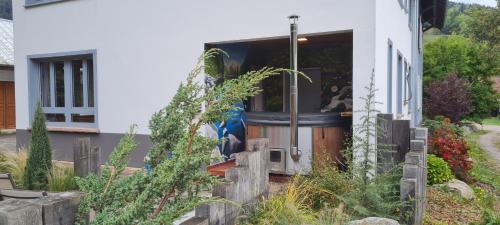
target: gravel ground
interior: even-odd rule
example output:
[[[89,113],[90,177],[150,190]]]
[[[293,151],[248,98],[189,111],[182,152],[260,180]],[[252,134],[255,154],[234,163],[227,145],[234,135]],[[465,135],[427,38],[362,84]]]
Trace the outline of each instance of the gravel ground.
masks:
[[[483,128],[486,132],[487,130],[489,132],[483,135],[479,138],[478,143],[484,151],[486,151],[492,158],[493,159],[499,162],[500,162],[500,151],[499,146],[496,145],[500,142],[500,126],[488,125],[484,125]]]

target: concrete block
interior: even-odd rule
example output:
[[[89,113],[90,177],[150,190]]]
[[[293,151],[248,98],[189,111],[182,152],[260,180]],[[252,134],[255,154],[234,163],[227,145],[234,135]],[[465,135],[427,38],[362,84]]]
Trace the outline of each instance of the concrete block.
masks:
[[[412,152],[410,150],[410,152],[406,154],[405,159],[405,164],[409,164],[418,166],[422,165],[423,158],[423,154],[422,153]]]
[[[412,179],[417,179],[419,171],[419,169],[417,165],[405,164],[403,167],[403,178]]]
[[[247,142],[247,146],[246,151],[260,151],[265,150],[269,148],[269,138],[256,138],[254,139],[249,139]]]
[[[410,150],[412,151],[419,152],[423,152],[425,148],[425,142],[422,140],[411,140],[410,143]]]
[[[42,214],[42,207],[38,205],[33,204],[27,201],[18,199],[9,199],[4,201],[0,201],[0,225],[43,225]]]

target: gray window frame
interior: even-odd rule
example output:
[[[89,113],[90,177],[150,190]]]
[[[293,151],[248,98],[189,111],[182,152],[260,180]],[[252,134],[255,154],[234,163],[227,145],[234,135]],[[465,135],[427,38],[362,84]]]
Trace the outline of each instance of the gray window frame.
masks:
[[[388,84],[387,91],[387,113],[392,113],[392,105],[393,99],[392,101],[393,81],[393,43],[390,38],[389,40],[388,38],[388,43],[387,62],[387,86]]]
[[[25,6],[26,8],[38,6],[50,4],[62,2],[70,1],[72,0],[25,0]]]
[[[51,83],[50,90],[51,94],[50,107],[42,107],[45,114],[65,114],[65,122],[47,122],[47,126],[52,127],[83,128],[98,128],[97,75],[97,50],[87,50],[82,51],[32,55],[28,56],[28,72],[30,115],[30,123],[32,122],[37,103],[41,101],[41,87],[40,83],[41,75],[40,64],[44,62],[50,63],[50,77]],[[73,107],[73,73],[72,60],[82,60],[83,75],[83,89],[84,103],[83,107]],[[65,102],[64,107],[55,107],[55,100],[54,77],[54,62],[61,62],[64,61],[64,86]],[[94,107],[88,107],[88,71],[87,60],[92,60],[93,69]],[[72,118],[72,114],[94,114],[94,123],[75,122],[71,122]]]
[[[399,50],[398,49],[397,56],[397,111],[395,111],[399,114],[401,114],[403,111],[403,103],[404,99],[403,94],[404,78],[403,71],[403,56]]]

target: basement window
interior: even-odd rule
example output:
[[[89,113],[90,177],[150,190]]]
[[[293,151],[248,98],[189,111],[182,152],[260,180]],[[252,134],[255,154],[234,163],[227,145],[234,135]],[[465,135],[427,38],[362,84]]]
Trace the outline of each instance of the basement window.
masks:
[[[30,75],[30,83],[31,117],[36,109],[36,103],[40,104],[46,116],[47,124],[53,127],[84,127],[92,128],[96,127],[95,86],[95,67],[94,54],[84,54],[59,56],[35,57],[31,58]]]

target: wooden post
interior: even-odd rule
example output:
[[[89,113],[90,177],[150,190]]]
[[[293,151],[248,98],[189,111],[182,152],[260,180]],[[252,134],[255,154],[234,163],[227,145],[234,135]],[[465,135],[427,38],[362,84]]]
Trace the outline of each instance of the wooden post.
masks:
[[[93,173],[99,175],[100,171],[100,148],[96,147],[90,147],[90,138],[76,138],[74,144],[74,170],[76,175],[80,177],[86,177],[89,173]]]
[[[393,137],[393,114],[378,114],[377,117],[377,172],[382,173],[387,172],[395,166],[394,152]]]
[[[395,164],[397,164],[402,163],[405,159],[405,155],[409,152],[410,138],[410,121],[408,120],[394,120],[393,123],[392,131],[393,139],[392,137],[393,143],[397,149],[394,150],[397,151],[395,158]]]

